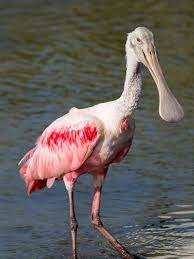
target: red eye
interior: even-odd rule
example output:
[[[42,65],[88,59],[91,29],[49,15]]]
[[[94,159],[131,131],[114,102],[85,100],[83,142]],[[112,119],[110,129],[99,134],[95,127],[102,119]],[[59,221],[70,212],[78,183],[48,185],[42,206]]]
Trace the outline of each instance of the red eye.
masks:
[[[141,40],[138,36],[136,39],[137,42],[141,42]]]

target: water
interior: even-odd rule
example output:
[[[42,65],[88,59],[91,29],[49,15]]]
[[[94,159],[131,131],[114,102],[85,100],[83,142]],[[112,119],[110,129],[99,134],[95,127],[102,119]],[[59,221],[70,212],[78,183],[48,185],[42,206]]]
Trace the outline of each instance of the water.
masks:
[[[0,106],[1,110],[0,117],[1,146],[0,161],[1,166],[0,181],[0,258],[71,258],[71,244],[69,228],[67,193],[62,182],[57,184],[50,190],[44,190],[27,198],[25,187],[18,173],[17,162],[26,151],[32,147],[36,138],[50,122],[68,111],[71,106],[85,107],[101,102],[111,100],[118,97],[122,90],[125,71],[124,46],[127,32],[140,25],[146,25],[154,32],[162,66],[169,85],[184,107],[186,118],[178,124],[167,124],[158,117],[158,94],[153,81],[148,73],[144,71],[144,89],[140,105],[136,115],[136,136],[131,151],[122,163],[111,166],[103,191],[102,219],[107,227],[132,252],[141,254],[147,258],[194,258],[194,174],[193,170],[194,142],[194,107],[193,102],[194,88],[193,81],[194,53],[193,32],[194,28],[193,9],[193,1],[133,1],[69,1],[2,1],[0,5]],[[76,210],[79,223],[78,240],[78,250],[81,258],[117,258],[116,254],[109,245],[90,225],[90,214],[92,194],[92,178],[86,174],[80,178],[76,187]]]

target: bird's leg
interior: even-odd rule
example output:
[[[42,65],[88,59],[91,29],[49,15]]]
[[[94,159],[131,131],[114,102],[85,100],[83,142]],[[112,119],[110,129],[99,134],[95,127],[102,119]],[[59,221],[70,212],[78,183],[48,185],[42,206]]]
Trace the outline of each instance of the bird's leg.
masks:
[[[74,205],[74,196],[73,189],[69,190],[68,189],[69,198],[70,214],[70,224],[72,239],[72,257],[73,259],[77,259],[76,243],[77,235],[77,231],[78,225],[75,214]]]
[[[72,240],[72,257],[73,259],[77,259],[76,243],[77,235],[77,231],[78,225],[75,214],[74,205],[74,195],[73,191],[75,180],[76,179],[68,179],[68,176],[65,175],[63,178],[66,188],[68,192],[69,198],[69,204],[70,210],[69,208],[70,218],[70,224]]]
[[[119,243],[104,227],[101,221],[100,216],[100,202],[101,194],[103,179],[102,175],[96,175],[98,176],[94,176],[94,191],[92,209],[92,223],[97,230],[104,236],[117,251],[120,254],[121,258],[131,259],[134,258],[124,247],[124,246]]]

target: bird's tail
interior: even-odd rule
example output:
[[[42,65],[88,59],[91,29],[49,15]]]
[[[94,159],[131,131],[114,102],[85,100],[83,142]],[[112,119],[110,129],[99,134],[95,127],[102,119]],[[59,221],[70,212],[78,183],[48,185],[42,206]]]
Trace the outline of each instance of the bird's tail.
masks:
[[[35,191],[40,190],[46,186],[46,178],[45,180],[35,179],[31,179],[27,173],[27,170],[31,159],[36,149],[36,147],[34,147],[26,153],[24,157],[22,158],[18,164],[19,165],[23,164],[20,169],[19,171],[21,175],[25,182],[27,188],[27,192],[29,196],[33,191]]]

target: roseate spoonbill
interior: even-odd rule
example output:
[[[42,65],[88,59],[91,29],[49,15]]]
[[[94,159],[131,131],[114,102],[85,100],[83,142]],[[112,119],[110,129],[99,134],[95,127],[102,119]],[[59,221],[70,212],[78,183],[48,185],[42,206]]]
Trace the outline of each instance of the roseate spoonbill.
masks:
[[[72,254],[73,258],[77,258],[76,244],[77,230],[78,226],[75,214],[73,189],[77,179],[81,175],[88,172],[93,176],[94,184],[94,192],[92,208],[92,223],[97,230],[101,232],[118,252],[122,258],[134,258],[104,227],[100,219],[100,201],[102,185],[108,170],[109,164],[120,162],[126,155],[131,145],[135,128],[135,124],[133,114],[137,107],[141,89],[140,63],[143,63],[149,70],[157,86],[159,94],[159,113],[162,119],[169,122],[176,122],[182,119],[184,115],[183,109],[171,92],[167,85],[157,58],[153,35],[146,27],[138,27],[132,32],[128,34],[125,46],[126,50],[127,64],[126,75],[123,92],[119,98],[113,101],[99,104],[92,107],[81,109],[73,108],[65,115],[57,119],[47,127],[37,141],[35,147],[28,152],[20,162],[23,163],[20,172],[26,184],[28,194],[46,187],[51,188],[55,181],[63,179],[65,185],[69,195],[70,217],[70,223],[72,239]]]

